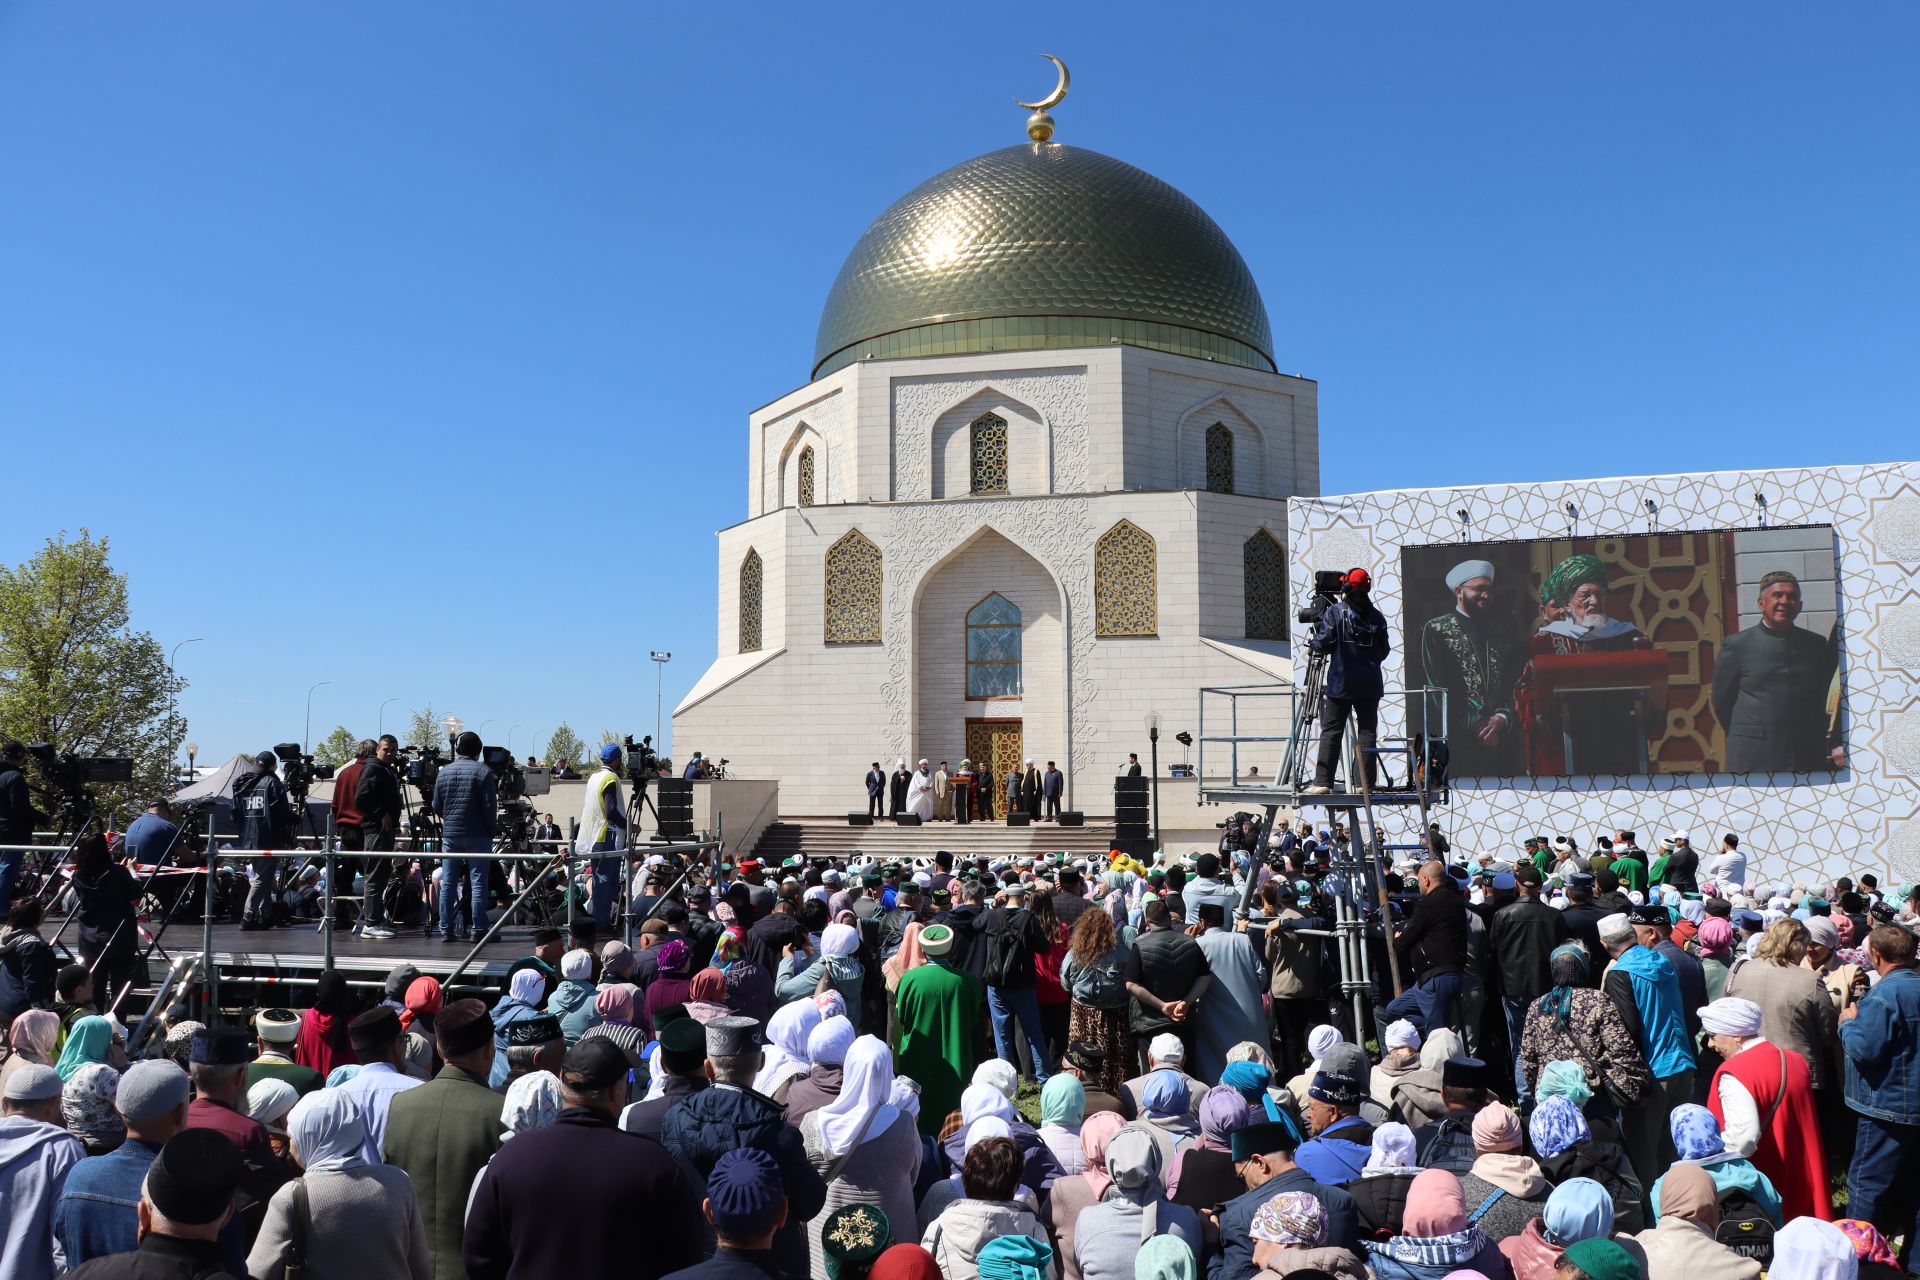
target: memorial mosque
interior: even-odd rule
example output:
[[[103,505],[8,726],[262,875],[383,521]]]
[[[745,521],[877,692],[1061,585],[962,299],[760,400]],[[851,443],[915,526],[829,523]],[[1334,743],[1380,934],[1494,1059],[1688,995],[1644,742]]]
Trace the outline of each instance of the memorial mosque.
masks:
[[[1191,728],[1199,687],[1288,681],[1286,498],[1318,493],[1317,383],[1278,371],[1263,295],[1227,233],[1180,189],[1121,160],[1056,141],[1052,111],[1066,94],[1066,70],[1053,93],[1027,107],[1027,142],[964,160],[905,193],[858,236],[825,301],[805,384],[749,414],[748,518],[718,533],[718,656],[674,711],[674,742],[729,757],[735,776],[779,778],[784,815],[832,815],[864,807],[863,777],[872,762],[972,760],[999,778],[1027,759],[1065,772],[1067,808],[1106,815],[1131,751],[1148,760],[1148,717],[1164,715],[1163,770],[1177,729]]]

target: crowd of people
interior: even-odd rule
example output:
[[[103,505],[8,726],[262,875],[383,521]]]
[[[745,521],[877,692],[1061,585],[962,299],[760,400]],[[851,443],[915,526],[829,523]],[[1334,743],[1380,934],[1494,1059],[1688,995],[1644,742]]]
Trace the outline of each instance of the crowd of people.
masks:
[[[60,1000],[12,1011],[0,1084],[0,1273],[8,1277],[545,1277],[577,1273],[736,1280],[1287,1280],[1887,1280],[1912,1267],[1920,1178],[1920,1001],[1914,888],[1883,893],[1872,874],[1820,884],[1709,877],[1682,832],[1648,855],[1625,830],[1585,857],[1566,838],[1532,840],[1510,857],[1451,858],[1443,835],[1373,885],[1336,830],[1295,829],[1269,841],[1234,823],[1215,852],[1189,859],[937,858],[929,866],[744,863],[716,885],[658,856],[641,867],[634,942],[600,940],[591,921],[536,932],[498,1000],[448,999],[436,979],[402,965],[365,1001],[339,973],[322,974],[306,1009],[259,1009],[248,1028],[204,1027],[176,1006],[148,1056],[130,1062],[124,1029],[62,972]],[[1359,922],[1371,962],[1334,940],[1338,896],[1388,904]],[[1368,985],[1372,1016],[1355,1024],[1352,995]]]

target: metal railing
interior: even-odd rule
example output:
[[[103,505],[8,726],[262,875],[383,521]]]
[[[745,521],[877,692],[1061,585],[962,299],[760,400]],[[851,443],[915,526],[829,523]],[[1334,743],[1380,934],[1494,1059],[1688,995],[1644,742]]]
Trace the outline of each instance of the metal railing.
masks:
[[[1319,735],[1317,721],[1306,721],[1306,691],[1294,684],[1272,684],[1201,688],[1195,747],[1195,783],[1203,801],[1209,792],[1270,790],[1292,794],[1311,769]],[[1430,759],[1426,747],[1445,742],[1448,689],[1433,687],[1387,690],[1381,697],[1376,757],[1404,756],[1425,775]]]

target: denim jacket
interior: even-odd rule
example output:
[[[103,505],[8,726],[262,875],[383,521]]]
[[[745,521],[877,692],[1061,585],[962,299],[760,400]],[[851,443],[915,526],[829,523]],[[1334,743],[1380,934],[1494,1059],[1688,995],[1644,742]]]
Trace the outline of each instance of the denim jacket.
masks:
[[[1920,1125],[1920,974],[1910,969],[1892,971],[1869,989],[1857,1004],[1857,1016],[1837,1025],[1845,1059],[1845,1100],[1852,1110],[1872,1118],[1903,1125]]]
[[[484,853],[489,851],[494,833],[497,783],[492,771],[477,759],[457,758],[441,768],[436,779],[432,809],[442,819],[443,853]]]
[[[137,1138],[129,1138],[111,1153],[82,1159],[70,1169],[53,1215],[57,1265],[68,1270],[96,1257],[131,1252],[137,1246],[137,1206],[146,1176],[160,1148]],[[243,1266],[245,1255],[244,1229],[237,1214],[219,1238],[230,1268]]]

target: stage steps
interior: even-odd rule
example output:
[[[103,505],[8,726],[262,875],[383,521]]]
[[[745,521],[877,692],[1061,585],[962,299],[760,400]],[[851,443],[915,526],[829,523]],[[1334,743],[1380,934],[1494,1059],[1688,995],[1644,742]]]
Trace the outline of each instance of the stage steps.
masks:
[[[870,827],[850,826],[842,816],[837,818],[786,818],[768,825],[755,846],[756,857],[776,864],[793,855],[879,861],[928,858],[944,848],[960,856],[983,856],[997,859],[1065,852],[1073,856],[1105,857],[1113,846],[1114,830],[1110,823],[1064,828],[1048,821],[1026,827],[1007,827],[1003,820],[965,824],[942,822],[907,828],[882,819]]]

